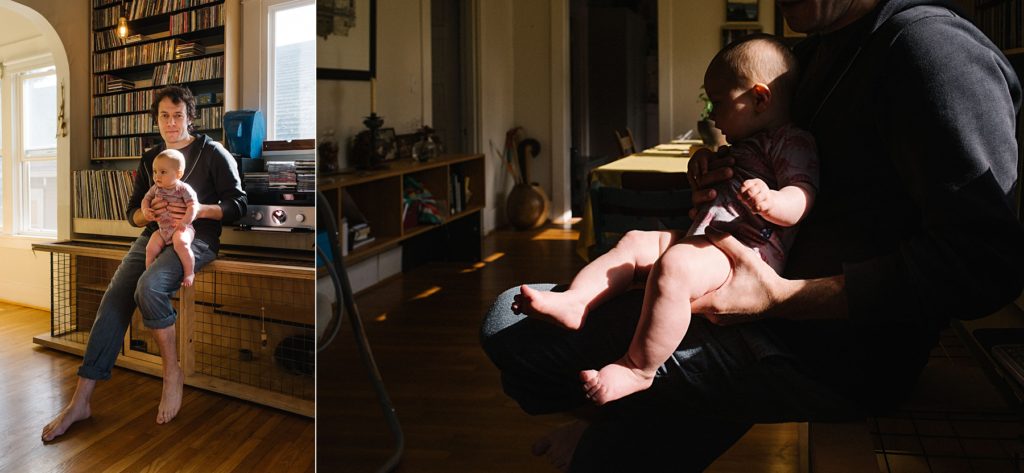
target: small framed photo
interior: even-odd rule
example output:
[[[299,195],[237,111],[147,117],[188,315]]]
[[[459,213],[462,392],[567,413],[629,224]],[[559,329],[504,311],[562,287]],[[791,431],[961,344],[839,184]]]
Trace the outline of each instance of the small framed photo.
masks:
[[[415,132],[413,133],[396,135],[396,159],[413,159],[413,148],[416,143],[420,141],[420,133]]]
[[[381,128],[379,131],[380,143],[380,147],[382,154],[382,161],[388,161],[393,160],[397,157],[396,146],[396,136],[394,128]]]
[[[727,23],[722,26],[722,47],[723,47],[739,39],[752,34],[762,33],[761,25],[757,23]]]
[[[727,9],[726,14],[726,22],[754,22],[758,21],[758,4],[759,0],[727,0],[726,5]]]

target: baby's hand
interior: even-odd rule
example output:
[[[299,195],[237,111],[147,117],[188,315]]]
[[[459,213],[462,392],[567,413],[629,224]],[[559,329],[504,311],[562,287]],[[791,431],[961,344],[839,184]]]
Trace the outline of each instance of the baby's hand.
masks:
[[[756,214],[770,212],[774,204],[774,194],[764,181],[755,178],[744,181],[740,187],[739,194],[742,202]]]
[[[157,219],[155,212],[151,209],[143,208],[142,211],[143,217],[148,221],[153,221]]]

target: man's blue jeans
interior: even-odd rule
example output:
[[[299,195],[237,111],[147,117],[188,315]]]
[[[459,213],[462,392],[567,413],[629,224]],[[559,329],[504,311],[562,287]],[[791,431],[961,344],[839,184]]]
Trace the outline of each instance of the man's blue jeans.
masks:
[[[124,336],[137,306],[140,310],[146,327],[152,329],[167,328],[175,323],[177,314],[170,300],[170,295],[179,289],[183,275],[183,269],[177,254],[169,244],[149,268],[145,267],[146,246],[149,240],[149,233],[144,233],[135,241],[117,269],[100,302],[96,319],[90,334],[82,365],[77,372],[80,377],[96,380],[108,380],[117,357],[122,352]],[[205,242],[197,239],[191,244],[195,257],[195,273],[217,257]]]

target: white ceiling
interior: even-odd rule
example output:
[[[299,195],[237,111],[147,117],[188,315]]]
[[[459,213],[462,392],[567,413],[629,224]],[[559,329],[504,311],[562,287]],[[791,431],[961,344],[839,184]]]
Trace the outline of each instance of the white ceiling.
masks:
[[[33,23],[26,18],[19,14],[6,9],[0,6],[0,39],[0,46],[2,46],[38,36],[40,36],[40,32]]]

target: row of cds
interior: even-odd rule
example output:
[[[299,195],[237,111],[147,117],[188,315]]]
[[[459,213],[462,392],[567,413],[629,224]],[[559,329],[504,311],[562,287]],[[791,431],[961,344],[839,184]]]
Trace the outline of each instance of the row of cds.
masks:
[[[105,96],[99,96],[94,98],[93,109],[95,115],[106,115],[124,113],[148,111],[153,101],[154,89],[143,90],[120,94]]]
[[[175,58],[175,50],[178,43],[177,39],[172,39],[128,47],[103,53],[98,53],[93,56],[93,72],[100,72],[171,60]]]
[[[174,35],[218,27],[224,25],[223,14],[223,5],[216,5],[204,8],[197,10],[171,15],[169,22],[169,28],[170,34]]]
[[[160,142],[161,140],[160,136],[154,136],[127,137],[117,138],[98,138],[93,140],[93,150],[92,155],[93,159],[139,157],[147,149]]]
[[[165,85],[186,82],[192,82],[204,80],[221,78],[223,73],[223,56],[218,55],[194,60],[172,63],[162,64],[155,67],[153,73],[153,85]]]
[[[157,128],[150,113],[145,112],[115,116],[95,118],[93,134],[96,138],[130,135],[158,133]],[[193,126],[197,129],[209,129],[222,127],[224,113],[222,105],[197,109],[197,117],[193,122]]]
[[[197,6],[215,3],[223,3],[223,0],[132,0],[124,12],[129,20],[135,20],[168,13]],[[93,11],[93,29],[100,29],[115,26],[122,13],[121,2],[111,2],[107,0],[94,0],[93,5],[98,8],[108,5],[112,6]]]

